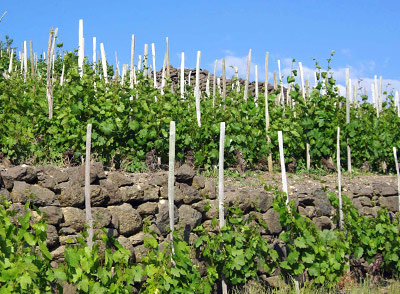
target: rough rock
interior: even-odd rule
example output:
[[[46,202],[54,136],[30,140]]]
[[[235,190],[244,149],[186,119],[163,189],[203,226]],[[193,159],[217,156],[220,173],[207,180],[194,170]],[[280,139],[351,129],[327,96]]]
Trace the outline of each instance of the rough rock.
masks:
[[[128,186],[119,188],[119,194],[123,202],[127,202],[137,204],[137,203],[141,203],[149,201],[157,201],[159,197],[159,188],[146,184],[139,184],[141,185]]]
[[[13,188],[13,182],[18,181],[29,183],[33,183],[38,180],[37,179],[37,173],[35,168],[30,166],[24,165],[19,165],[21,166],[16,166],[8,169],[8,170],[1,172],[1,177],[2,177],[5,188],[9,190]]]
[[[154,202],[147,202],[142,204],[137,207],[137,210],[141,216],[149,215],[153,215],[157,213],[158,211],[158,203]]]
[[[30,185],[24,182],[16,181],[14,183],[12,192],[10,194],[11,200],[15,203],[26,203],[29,199],[32,204],[39,206],[44,206],[55,205],[59,204],[55,196],[55,193],[48,189],[35,185]],[[31,199],[31,195],[33,196]]]
[[[314,206],[305,206],[307,207],[298,206],[298,210],[300,214],[309,218],[311,218],[315,217],[315,211],[316,211]]]
[[[399,209],[398,196],[388,196],[384,197],[379,197],[379,204],[381,207],[385,207],[389,210],[393,212],[397,212]]]
[[[119,188],[125,186],[129,186],[134,184],[134,183],[133,179],[127,176],[122,174],[119,172],[111,172],[107,175],[107,179],[113,183]]]
[[[79,183],[75,182],[71,181],[73,182],[62,183],[58,186],[61,188],[61,194],[58,195],[58,198],[62,207],[84,207],[84,189]]]
[[[129,237],[129,239],[130,243],[134,246],[141,244],[145,243],[144,242],[144,239],[146,235],[144,232],[140,232],[134,235]]]
[[[69,178],[69,175],[65,172],[53,166],[47,165],[46,166],[42,166],[37,168],[37,171],[38,183],[45,188],[47,188],[55,192],[58,184],[63,182],[67,182]]]
[[[317,228],[322,230],[324,229],[331,230],[334,226],[334,225],[330,218],[326,216],[319,216],[321,217],[314,218],[313,221]]]
[[[195,175],[197,176],[194,176],[192,184],[193,187],[198,190],[201,189],[205,188],[205,178],[202,176],[201,176]]]
[[[52,225],[47,225],[47,238],[46,243],[48,247],[50,250],[54,248],[59,245],[59,238],[56,227]]]
[[[179,227],[183,228],[185,233],[187,233],[193,230],[196,226],[200,224],[202,219],[202,215],[200,212],[188,205],[182,205],[179,209]]]
[[[92,213],[93,223],[95,228],[100,228],[107,227],[110,225],[112,216],[111,215],[110,210],[104,207],[92,207]]]
[[[189,204],[200,201],[202,200],[202,196],[200,194],[197,189],[196,189],[192,186],[187,185],[189,184],[183,183],[178,183],[178,188],[182,193],[183,198],[183,202],[186,204]],[[177,200],[179,203],[178,199],[179,201],[179,196]]]
[[[62,223],[62,226],[70,227],[71,228],[78,232],[82,231],[85,228],[86,220],[85,212],[82,210],[78,208],[72,207],[64,207],[63,206],[62,211],[64,218],[64,223]]]
[[[94,207],[98,206],[102,206],[106,204],[107,199],[101,196],[103,196],[101,193],[101,187],[98,185],[90,185],[90,194],[91,206],[95,206]]]
[[[262,215],[263,219],[265,222],[267,226],[267,231],[269,234],[273,234],[275,235],[279,234],[282,230],[282,227],[279,220],[279,213],[275,211],[275,210],[271,208],[267,212]]]
[[[117,228],[122,235],[128,237],[136,233],[141,230],[143,221],[139,213],[128,203],[123,204],[118,206],[109,206],[108,208],[110,211],[113,219],[117,220],[115,221],[113,220],[114,224],[116,221],[118,224]]]
[[[167,186],[168,180],[168,174],[166,173],[155,173],[151,178],[149,182],[154,185],[161,187],[163,186]]]
[[[331,205],[328,197],[326,192],[325,191],[321,189],[317,189],[314,193],[313,195],[315,199],[316,216],[330,216],[334,210],[333,206]]]
[[[163,236],[166,236],[169,230],[169,210],[168,201],[164,200],[161,200],[158,207],[158,214],[156,214],[156,223],[155,223],[158,229]],[[174,223],[177,223],[179,218],[179,211],[175,205],[174,207]]]
[[[61,208],[56,206],[47,206],[43,207],[40,207],[39,209],[42,213],[44,218],[47,219],[46,222],[47,224],[52,225],[58,226],[63,220],[63,214]]]
[[[135,260],[135,251],[130,239],[127,238],[123,236],[119,236],[117,239],[117,241],[121,244],[123,248],[127,249],[130,253],[130,259],[133,263]]]
[[[203,189],[199,191],[201,196],[202,196],[205,198],[212,199],[216,199],[217,195],[217,188],[215,182],[211,180],[206,180],[204,189]]]
[[[191,183],[196,173],[194,169],[190,166],[187,164],[183,164],[182,166],[175,170],[175,178],[177,182],[184,183]]]
[[[64,260],[64,256],[65,246],[61,246],[52,251],[50,253],[51,256],[53,261],[59,262],[63,262]]]
[[[377,183],[373,184],[373,189],[375,194],[387,197],[388,196],[392,196],[397,195],[397,189],[393,186],[392,186],[387,183]]]
[[[104,203],[108,204],[109,205],[113,205],[117,204],[122,203],[122,198],[118,191],[118,185],[108,179],[103,179],[105,180],[100,180],[100,189],[101,187],[100,194],[103,199],[104,199]]]

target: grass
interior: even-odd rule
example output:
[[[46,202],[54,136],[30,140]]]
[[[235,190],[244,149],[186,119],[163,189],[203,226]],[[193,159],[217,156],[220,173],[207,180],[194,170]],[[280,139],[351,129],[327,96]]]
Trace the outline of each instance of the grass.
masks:
[[[350,285],[344,289],[331,289],[331,290],[322,288],[316,289],[312,288],[311,285],[306,285],[300,289],[300,294],[400,294],[400,280],[393,280],[385,281],[377,285],[373,283],[368,279],[367,279],[360,284]],[[281,289],[274,289],[268,288],[261,283],[256,281],[251,281],[241,288],[233,289],[229,294],[287,294],[296,293],[293,287],[283,283]]]

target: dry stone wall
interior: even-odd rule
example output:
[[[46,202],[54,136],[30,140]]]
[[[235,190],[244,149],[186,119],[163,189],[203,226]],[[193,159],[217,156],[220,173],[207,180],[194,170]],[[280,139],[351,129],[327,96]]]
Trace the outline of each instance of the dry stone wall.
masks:
[[[105,228],[110,236],[117,238],[120,243],[132,252],[134,260],[140,261],[145,251],[143,244],[144,235],[143,226],[145,219],[150,223],[150,229],[156,233],[161,241],[167,237],[169,224],[167,190],[167,172],[148,174],[131,174],[114,171],[106,171],[100,163],[93,163],[90,176],[92,213],[96,229]],[[74,240],[85,228],[84,193],[84,167],[60,168],[49,166],[32,166],[22,165],[9,168],[0,168],[0,194],[13,202],[12,207],[23,213],[25,203],[29,200],[46,215],[48,227],[48,238],[47,242],[54,260],[59,261],[63,259],[63,253],[66,243]],[[200,224],[211,230],[211,219],[218,216],[217,188],[215,179],[208,179],[198,175],[189,165],[183,165],[175,171],[175,224],[184,230],[185,235],[188,239],[193,228]],[[282,230],[279,221],[279,215],[272,209],[273,193],[261,187],[239,187],[226,185],[225,200],[226,205],[237,205],[246,213],[256,213],[268,224],[268,230],[262,233],[273,241]],[[397,188],[393,181],[389,183],[376,181],[358,186],[354,185],[347,193],[361,213],[372,217],[376,216],[380,205],[394,212],[398,210]],[[326,189],[313,186],[308,187],[299,189],[293,188],[290,196],[295,199],[299,212],[311,218],[318,227],[332,229],[335,225],[332,221],[334,210],[328,199]],[[31,198],[32,193],[35,197]]]

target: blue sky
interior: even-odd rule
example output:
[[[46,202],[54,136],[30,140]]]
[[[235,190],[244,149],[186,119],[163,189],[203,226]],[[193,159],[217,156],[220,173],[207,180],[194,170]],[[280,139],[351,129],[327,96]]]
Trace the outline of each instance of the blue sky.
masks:
[[[240,75],[244,76],[247,52],[252,49],[252,64],[258,64],[260,77],[264,75],[264,60],[266,51],[270,51],[270,71],[277,71],[277,59],[281,60],[283,72],[287,73],[291,65],[290,60],[302,61],[306,74],[311,74],[314,64],[312,57],[316,58],[324,67],[332,49],[336,51],[332,65],[339,82],[343,83],[345,67],[350,67],[352,79],[362,78],[367,85],[374,75],[382,75],[385,82],[389,82],[400,89],[400,1],[393,0],[381,1],[364,0],[346,1],[336,0],[266,1],[105,1],[4,1],[0,6],[0,14],[4,11],[8,12],[0,24],[0,38],[4,40],[5,33],[9,35],[15,40],[15,46],[20,47],[24,40],[33,41],[35,51],[44,51],[47,45],[49,27],[59,27],[59,42],[64,42],[64,48],[69,50],[78,47],[78,19],[84,19],[85,55],[92,56],[92,36],[97,37],[98,51],[100,42],[104,42],[107,58],[114,63],[116,51],[121,63],[129,63],[131,34],[135,34],[136,42],[136,63],[138,54],[143,54],[144,43],[155,43],[157,69],[161,67],[165,49],[165,37],[169,37],[171,63],[178,68],[180,64],[180,52],[185,52],[187,67],[195,67],[197,49],[202,51],[201,67],[212,71],[214,60],[226,58],[228,65],[233,63],[238,66]]]

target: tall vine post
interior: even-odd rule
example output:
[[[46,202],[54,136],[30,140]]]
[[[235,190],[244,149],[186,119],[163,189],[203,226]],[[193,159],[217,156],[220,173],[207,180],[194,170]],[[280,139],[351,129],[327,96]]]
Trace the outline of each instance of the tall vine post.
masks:
[[[397,179],[398,193],[398,210],[400,213],[400,174],[398,160],[397,155],[397,151],[396,147],[393,147],[394,158],[396,171],[397,175]]]
[[[185,87],[184,67],[185,62],[184,59],[184,52],[181,52],[181,59],[180,76],[180,89],[181,99],[184,99]]]
[[[201,127],[201,119],[200,100],[201,95],[200,88],[200,65],[201,51],[197,51],[196,73],[196,82],[194,92],[196,108],[196,113],[198,126]]]
[[[337,161],[338,181],[338,187],[339,207],[339,227],[342,232],[343,230],[343,216],[342,203],[341,184],[341,173],[340,154],[340,127],[338,127],[337,130]]]
[[[282,183],[282,187],[283,191],[286,195],[286,204],[290,203],[289,202],[289,198],[287,182],[286,172],[284,155],[283,142],[282,131],[278,131],[278,139],[280,158],[281,171]]]
[[[218,60],[215,60],[214,67],[213,84],[213,103],[212,101],[213,108],[215,107],[215,103],[216,89],[217,75],[216,77],[217,70]]]
[[[220,132],[219,155],[219,159],[218,182],[218,197],[219,217],[219,227],[221,228],[225,226],[224,203],[224,154],[225,132],[225,122],[221,122],[220,125]],[[223,294],[227,294],[227,286],[224,275],[223,277],[222,275],[222,279],[221,283],[222,287],[222,292]]]
[[[100,43],[100,47],[102,62],[103,73],[103,77],[105,81],[106,85],[108,83],[108,79],[107,66],[106,55],[103,43]]]
[[[170,68],[169,51],[169,40],[167,36],[166,38],[166,77],[169,78],[170,78]]]
[[[246,77],[245,86],[244,95],[244,99],[247,103],[248,97],[248,89],[250,76],[251,64],[251,57],[252,49],[249,49],[248,57],[247,62],[247,68]]]
[[[225,110],[225,106],[226,92],[226,72],[225,63],[225,59],[222,59],[222,82],[223,86],[222,97],[222,102],[224,106],[224,110]]]
[[[173,243],[174,221],[174,190],[175,178],[174,174],[175,160],[175,134],[176,132],[175,121],[170,121],[169,147],[169,160],[168,183],[168,196],[169,218],[169,224],[171,233],[170,238],[171,245],[173,251]]]
[[[79,21],[79,38],[78,57],[78,70],[81,77],[82,79],[83,75],[83,68],[84,54],[84,50],[83,31],[83,21],[81,18]]]
[[[270,118],[269,111],[268,87],[268,79],[269,81],[268,72],[269,56],[269,52],[266,52],[265,63],[265,109],[266,127],[267,143],[270,148],[271,146],[271,139],[269,135]],[[271,172],[273,171],[272,154],[271,150],[270,149],[268,156],[268,171]]]
[[[130,75],[130,88],[133,89],[134,85],[135,83],[136,85],[136,76],[134,62],[135,44],[135,36],[136,35],[132,34],[131,43],[131,50]]]
[[[50,30],[48,43],[47,64],[47,73],[46,77],[47,81],[46,94],[48,102],[48,105],[49,119],[52,119],[53,115],[53,94],[52,87],[51,68],[51,54],[50,56],[52,41],[54,30],[51,28]]]
[[[350,111],[351,93],[351,86],[349,76],[349,68],[346,68],[346,124],[349,124],[350,122]],[[348,138],[347,141],[347,167],[348,171],[351,175],[352,172],[351,159],[351,149],[348,143]]]
[[[87,243],[89,248],[92,248],[93,244],[93,222],[91,210],[91,202],[90,195],[91,191],[90,186],[90,180],[91,158],[91,140],[92,124],[87,124],[86,142],[86,146],[85,169],[85,209],[86,221],[88,226],[87,230],[88,232]]]

